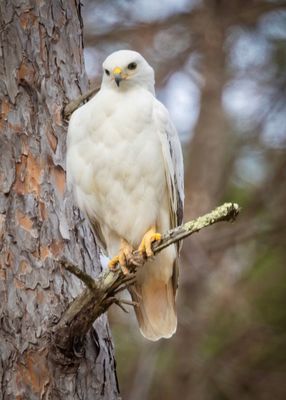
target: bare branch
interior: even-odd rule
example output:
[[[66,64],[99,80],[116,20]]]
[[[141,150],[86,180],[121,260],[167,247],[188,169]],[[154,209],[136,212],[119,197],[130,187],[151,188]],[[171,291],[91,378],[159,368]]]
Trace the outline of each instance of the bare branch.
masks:
[[[205,215],[200,217],[193,221],[188,222],[181,226],[170,231],[164,235],[160,243],[155,243],[153,250],[154,254],[156,254],[168,246],[181,240],[192,234],[197,232],[206,227],[222,221],[234,221],[239,214],[240,208],[236,203],[226,203]]]
[[[60,263],[63,267],[83,281],[87,287],[70,305],[58,323],[52,328],[50,333],[53,337],[52,344],[53,349],[70,356],[72,351],[74,340],[85,335],[94,321],[110,307],[114,303],[123,308],[122,304],[134,305],[136,304],[115,298],[115,295],[134,283],[136,279],[136,272],[137,268],[141,268],[147,260],[147,257],[135,250],[134,255],[137,264],[128,265],[130,275],[124,275],[120,267],[113,271],[110,270],[104,271],[96,280],[75,266],[70,264],[66,261]],[[167,247],[206,227],[221,221],[233,221],[238,216],[240,209],[238,205],[234,203],[226,203],[209,213],[192,221],[188,222],[181,226],[171,230],[164,234],[160,242],[154,243],[152,248],[155,255]]]
[[[91,290],[93,290],[97,289],[97,286],[95,281],[91,276],[87,274],[76,266],[72,264],[67,261],[62,261],[61,264],[61,266],[71,273],[84,282],[87,287]]]
[[[92,88],[87,92],[77,98],[78,99],[73,100],[65,106],[63,113],[65,118],[69,117],[84,101],[89,99],[91,97],[97,92],[99,91],[99,87],[94,87],[96,88]]]

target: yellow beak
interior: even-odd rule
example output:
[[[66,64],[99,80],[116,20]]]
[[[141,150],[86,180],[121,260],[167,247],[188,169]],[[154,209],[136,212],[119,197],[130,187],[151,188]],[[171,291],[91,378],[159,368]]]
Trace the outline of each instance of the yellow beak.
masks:
[[[122,69],[119,67],[115,67],[112,72],[113,72],[114,78],[117,85],[119,88],[119,85],[123,78],[122,75]]]
[[[114,75],[118,75],[122,74],[122,69],[119,67],[115,67],[112,72],[113,72]]]

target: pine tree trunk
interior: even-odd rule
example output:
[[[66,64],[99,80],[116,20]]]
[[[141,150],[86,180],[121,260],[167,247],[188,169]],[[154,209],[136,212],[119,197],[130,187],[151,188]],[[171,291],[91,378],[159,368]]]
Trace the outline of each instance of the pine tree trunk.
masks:
[[[87,81],[83,66],[82,25],[79,1],[57,0],[35,1],[2,0],[0,4],[0,87],[1,97],[0,120],[0,348],[0,399],[118,399],[118,391],[112,342],[106,317],[99,318],[84,340],[75,340],[70,358],[60,361],[51,355],[47,333],[50,327],[57,322],[71,300],[83,290],[80,281],[60,269],[58,259],[67,258],[92,275],[100,273],[98,250],[91,231],[77,209],[73,207],[73,201],[66,189],[65,178],[65,149],[67,122],[63,118],[62,110],[65,104],[87,90]]]

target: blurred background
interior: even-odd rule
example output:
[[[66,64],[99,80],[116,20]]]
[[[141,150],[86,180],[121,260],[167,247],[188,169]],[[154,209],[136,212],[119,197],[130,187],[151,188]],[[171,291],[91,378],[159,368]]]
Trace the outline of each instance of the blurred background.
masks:
[[[173,338],[155,343],[146,341],[139,333],[133,311],[126,315],[115,305],[109,313],[115,346],[119,379],[123,400],[189,399],[196,400],[273,400],[286,400],[286,107],[286,1],[224,0],[133,0],[99,1],[83,0],[84,37],[86,70],[93,86],[100,82],[102,70],[101,64],[107,55],[118,49],[132,49],[141,52],[156,71],[157,97],[168,107],[179,133],[184,151],[186,196],[185,205],[185,221],[207,212],[225,201],[237,202],[244,208],[236,223],[219,224],[185,240],[182,252],[178,298],[179,329]]]

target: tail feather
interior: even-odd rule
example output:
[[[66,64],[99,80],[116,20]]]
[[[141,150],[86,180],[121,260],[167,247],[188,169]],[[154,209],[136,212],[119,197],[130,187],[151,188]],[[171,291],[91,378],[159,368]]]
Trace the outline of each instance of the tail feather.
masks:
[[[175,333],[177,325],[177,319],[175,307],[175,293],[173,285],[172,276],[167,283],[157,278],[150,279],[144,282],[135,284],[135,288],[131,292],[132,299],[138,303],[135,310],[141,333],[148,339],[154,341],[158,340],[161,338],[169,338]]]

